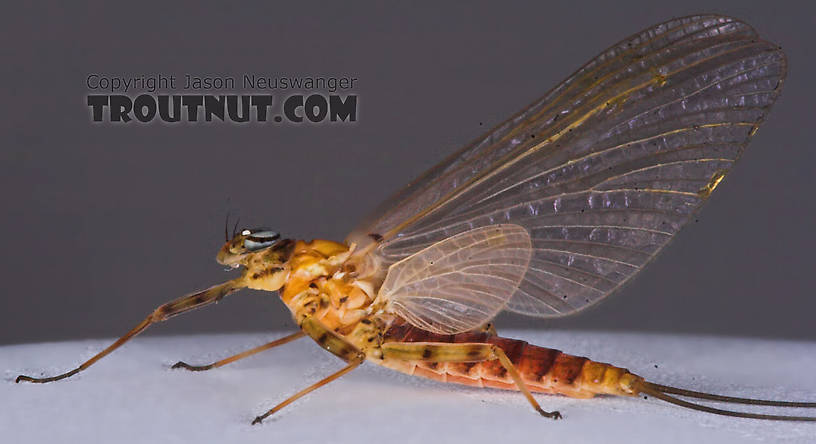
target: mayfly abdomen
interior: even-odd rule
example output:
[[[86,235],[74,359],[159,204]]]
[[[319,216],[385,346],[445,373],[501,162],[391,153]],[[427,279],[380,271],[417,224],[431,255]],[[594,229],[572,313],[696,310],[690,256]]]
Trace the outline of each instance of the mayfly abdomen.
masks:
[[[536,346],[521,340],[500,337],[481,332],[470,332],[453,335],[437,335],[403,323],[390,328],[384,336],[384,342],[407,342],[437,344],[442,343],[467,345],[472,344],[488,344],[500,347],[516,368],[525,384],[534,392],[557,394],[578,398],[589,398],[599,394],[630,396],[637,395],[635,383],[642,379],[625,369],[594,361],[584,357],[569,355],[559,350]],[[409,361],[385,360],[382,365],[402,372],[443,382],[456,383],[470,386],[512,390],[519,390],[511,376],[498,359],[481,361],[447,362],[434,361],[432,355],[426,359]]]

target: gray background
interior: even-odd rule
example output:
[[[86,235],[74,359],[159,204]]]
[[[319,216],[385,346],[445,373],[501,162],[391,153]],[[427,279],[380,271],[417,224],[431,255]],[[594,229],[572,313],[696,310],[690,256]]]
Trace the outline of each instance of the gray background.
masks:
[[[700,12],[722,12],[748,21],[766,38],[784,46],[791,66],[784,93],[735,171],[720,186],[703,212],[650,267],[622,292],[576,317],[550,321],[506,316],[499,326],[689,332],[816,339],[814,317],[814,149],[812,144],[814,89],[814,11],[775,2],[641,2],[611,2],[607,5],[523,3],[420,4],[408,6],[355,5],[177,6],[127,2],[122,7],[37,5],[0,13],[0,45],[3,100],[0,109],[0,192],[3,253],[0,257],[0,343],[111,336],[123,333],[161,302],[229,278],[213,259],[222,242],[223,219],[228,209],[238,210],[245,225],[270,225],[290,237],[342,239],[361,217],[386,196],[454,150],[535,99],[603,49],[636,31],[668,18]],[[336,125],[139,125],[91,124],[85,101],[85,77],[92,72],[122,75],[184,73],[239,75],[247,71],[283,75],[347,75],[359,78],[359,123]],[[283,305],[270,293],[244,292],[219,304],[153,328],[150,334],[294,328]]]

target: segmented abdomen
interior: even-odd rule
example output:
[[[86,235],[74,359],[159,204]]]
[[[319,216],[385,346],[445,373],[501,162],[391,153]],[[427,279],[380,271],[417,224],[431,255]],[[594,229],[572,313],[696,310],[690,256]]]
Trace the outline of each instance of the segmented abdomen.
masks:
[[[596,362],[584,357],[568,355],[558,350],[532,345],[524,341],[494,336],[487,333],[472,332],[453,335],[436,335],[403,323],[390,328],[383,338],[385,342],[473,343],[492,344],[502,349],[519,372],[522,379],[531,391],[566,395],[571,397],[588,398],[598,394],[635,395],[634,383],[641,378],[623,369],[609,364]],[[513,390],[517,388],[510,375],[498,360],[475,362],[448,362],[406,361],[392,362],[387,360],[381,364],[396,370],[444,382],[450,382],[474,386]]]

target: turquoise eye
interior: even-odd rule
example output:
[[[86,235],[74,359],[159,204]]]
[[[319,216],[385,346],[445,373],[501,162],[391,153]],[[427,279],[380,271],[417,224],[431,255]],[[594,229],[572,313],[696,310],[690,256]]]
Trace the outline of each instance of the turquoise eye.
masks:
[[[244,247],[251,252],[257,251],[274,245],[280,238],[280,234],[271,230],[263,228],[258,228],[252,229],[243,230],[241,234],[246,236],[244,243]]]

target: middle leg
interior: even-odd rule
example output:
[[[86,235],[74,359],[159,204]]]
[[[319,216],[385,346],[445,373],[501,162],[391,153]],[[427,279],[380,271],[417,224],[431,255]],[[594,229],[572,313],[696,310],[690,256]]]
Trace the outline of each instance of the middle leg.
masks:
[[[308,317],[300,323],[303,334],[310,336],[323,348],[344,360],[347,364],[344,368],[293,395],[258,417],[251,424],[261,423],[264,419],[280,410],[294,401],[319,388],[337,379],[353,370],[365,361],[366,357],[364,353],[344,338],[328,328],[318,320]]]
[[[261,423],[264,419],[280,410],[298,399],[315,390],[337,379],[353,370],[357,367],[364,361],[364,357],[360,356],[353,359],[342,369],[315,383],[308,387],[291,396],[263,414],[258,416],[252,421],[252,425]]]
[[[236,361],[275,347],[281,345],[288,343],[306,335],[301,331],[297,332],[276,340],[231,356],[207,365],[194,366],[181,361],[178,362],[171,367],[174,369],[183,368],[192,371],[203,371],[217,368]]]

